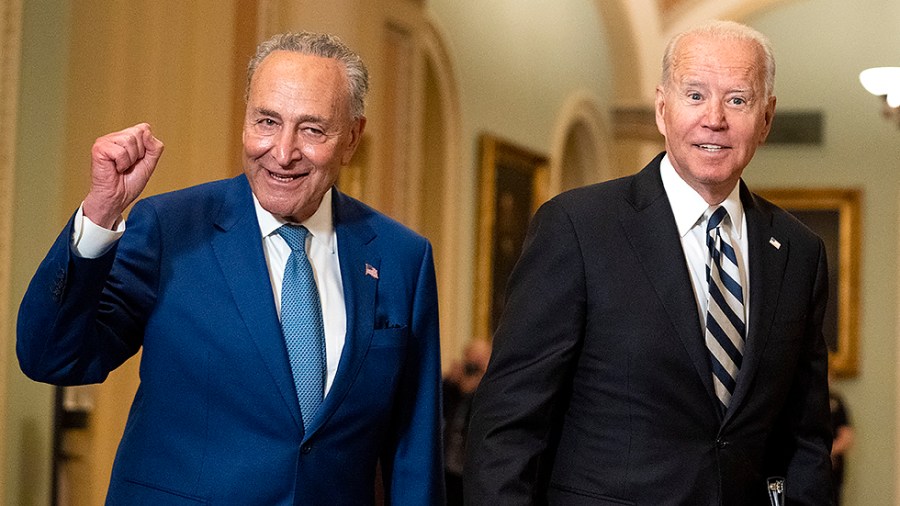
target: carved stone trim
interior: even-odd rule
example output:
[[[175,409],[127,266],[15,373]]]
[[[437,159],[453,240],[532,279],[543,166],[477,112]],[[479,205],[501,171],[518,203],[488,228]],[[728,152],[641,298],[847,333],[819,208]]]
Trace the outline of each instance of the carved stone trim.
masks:
[[[613,134],[616,139],[624,139],[659,142],[663,139],[657,128],[655,117],[655,111],[652,105],[650,106],[626,106],[616,107],[612,109],[613,127]]]

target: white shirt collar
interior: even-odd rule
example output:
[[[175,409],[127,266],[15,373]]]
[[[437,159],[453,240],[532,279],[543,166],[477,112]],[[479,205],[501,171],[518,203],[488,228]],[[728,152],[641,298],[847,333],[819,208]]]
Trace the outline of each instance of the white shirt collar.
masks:
[[[675,170],[667,154],[661,159],[660,170],[661,178],[673,212],[680,237],[684,237],[699,221],[710,206],[702,197],[681,178]],[[742,236],[743,222],[743,208],[740,198],[740,185],[736,184],[727,198],[720,205],[725,207],[728,212],[731,223],[731,233],[737,240]]]
[[[325,194],[316,212],[301,224],[307,228],[312,236],[312,240],[316,241],[333,253],[335,249],[335,231],[333,222],[332,203],[332,195],[333,189],[329,189]],[[262,237],[265,238],[276,232],[286,221],[276,217],[261,206],[256,196],[252,195]]]

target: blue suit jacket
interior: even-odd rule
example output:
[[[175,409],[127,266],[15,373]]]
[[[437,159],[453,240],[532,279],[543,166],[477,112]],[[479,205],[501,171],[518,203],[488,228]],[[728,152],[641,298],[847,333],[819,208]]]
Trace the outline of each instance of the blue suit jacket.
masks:
[[[304,432],[264,256],[250,189],[244,175],[142,200],[131,211],[127,231],[114,249],[99,259],[81,259],[70,253],[71,222],[63,231],[37,271],[20,306],[17,351],[23,372],[35,380],[64,385],[99,382],[141,348],[140,384],[115,461],[107,504],[364,505],[374,502],[376,462],[381,461],[386,500],[396,504],[435,504],[443,501],[440,453],[440,375],[437,300],[431,247],[425,239],[361,203],[335,191],[333,209],[347,313],[346,341],[334,383],[317,415]],[[377,269],[377,277],[366,273],[367,264]]]

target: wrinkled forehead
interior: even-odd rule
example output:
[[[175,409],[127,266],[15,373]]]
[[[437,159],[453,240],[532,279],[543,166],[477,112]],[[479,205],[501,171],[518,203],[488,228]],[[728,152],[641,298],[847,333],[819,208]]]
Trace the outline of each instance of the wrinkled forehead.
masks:
[[[700,75],[707,74],[724,76],[754,84],[758,84],[764,81],[764,70],[765,55],[763,49],[756,41],[736,38],[696,34],[687,36],[680,40],[673,53],[671,78],[677,83],[696,78]]]
[[[347,85],[347,78],[343,66],[338,60],[294,51],[277,50],[266,56],[259,64],[251,80],[251,86],[259,81],[274,80],[292,80]]]

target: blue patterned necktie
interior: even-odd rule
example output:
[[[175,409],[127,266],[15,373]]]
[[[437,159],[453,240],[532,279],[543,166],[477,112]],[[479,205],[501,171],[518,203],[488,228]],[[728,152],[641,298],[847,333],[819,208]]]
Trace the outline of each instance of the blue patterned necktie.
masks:
[[[323,319],[320,300],[312,269],[305,250],[305,244],[308,231],[304,226],[284,225],[277,230],[292,250],[286,265],[282,286],[281,303],[281,322],[304,425],[305,428],[313,417],[323,399],[326,369]]]
[[[735,251],[729,242],[728,235],[722,228],[723,221],[729,216],[725,207],[717,207],[708,220],[706,239],[710,257],[706,270],[709,294],[705,336],[706,344],[710,352],[715,392],[722,405],[724,411],[728,407],[735,388],[738,372],[741,366],[745,339],[744,304],[738,263]]]

